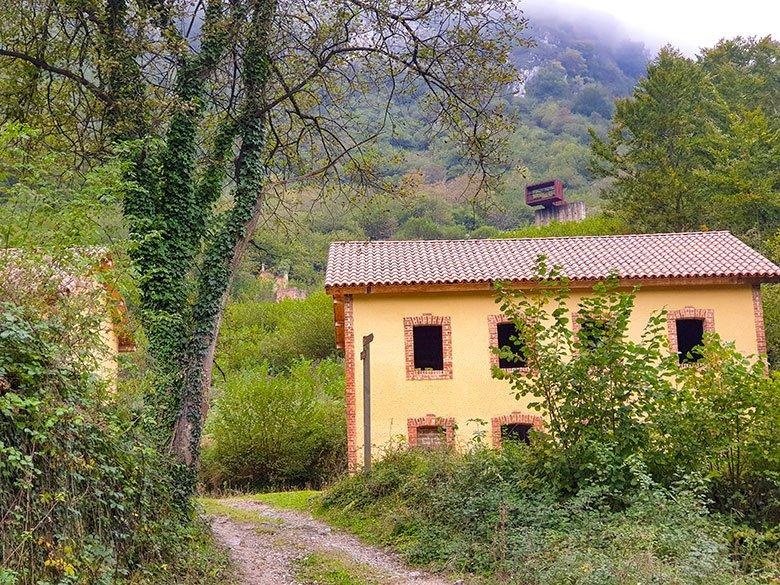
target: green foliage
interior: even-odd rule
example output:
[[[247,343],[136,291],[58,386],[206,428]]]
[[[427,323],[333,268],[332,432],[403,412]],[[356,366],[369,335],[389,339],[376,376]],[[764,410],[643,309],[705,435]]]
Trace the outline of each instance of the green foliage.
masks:
[[[763,582],[740,574],[728,557],[725,530],[707,515],[696,495],[683,487],[667,490],[655,485],[639,465],[633,465],[633,488],[625,492],[625,510],[615,513],[604,501],[611,492],[610,487],[596,484],[562,500],[539,475],[534,449],[523,445],[496,451],[479,448],[462,455],[451,452],[393,451],[373,466],[372,471],[343,479],[326,493],[320,513],[336,524],[399,550],[409,561],[438,570],[483,574],[498,582],[539,584],[608,584],[648,582],[690,584],[742,584]]]
[[[664,313],[654,314],[643,329],[640,342],[631,341],[627,334],[634,303],[633,293],[619,291],[616,278],[595,286],[592,295],[582,297],[572,312],[576,311],[575,324],[570,317],[568,281],[553,268],[549,270],[542,259],[538,265],[539,285],[528,291],[497,285],[497,302],[502,313],[516,325],[521,339],[522,354],[534,373],[505,372],[496,368],[494,377],[508,380],[518,399],[531,396],[529,407],[539,411],[545,418],[545,429],[549,438],[560,451],[559,468],[551,475],[562,491],[575,492],[590,479],[606,457],[617,464],[606,467],[621,474],[632,471],[620,463],[632,454],[644,451],[649,438],[645,422],[651,401],[666,381],[659,374],[659,364],[668,361],[665,342],[666,321]],[[500,348],[499,356],[509,359],[517,359],[511,347]],[[628,478],[617,476],[611,480],[622,488],[629,489]]]
[[[764,313],[765,330],[767,342],[767,350],[769,363],[773,369],[777,370],[780,365],[780,288],[776,285],[763,285],[761,289]]]
[[[21,124],[4,123],[0,128],[0,248],[17,247],[58,247],[103,245],[122,234],[123,230],[119,216],[120,191],[123,186],[121,166],[115,163],[102,165],[84,174],[71,167],[69,158],[61,153],[51,152],[42,155],[34,150],[34,143],[40,131]]]
[[[103,321],[106,301],[98,287],[82,286],[69,295],[63,284],[86,276],[74,266],[65,267],[64,260],[6,254],[0,267],[0,370],[0,546],[2,557],[0,576],[4,583],[109,583],[113,581],[209,583],[225,582],[226,557],[216,552],[202,525],[193,521],[186,499],[170,476],[171,461],[151,447],[140,426],[142,412],[128,409],[120,399],[122,389],[110,392],[98,366],[106,351],[98,334]]]
[[[642,231],[675,231],[704,228],[730,229],[756,246],[762,246],[780,224],[780,164],[780,131],[775,110],[780,86],[779,67],[780,43],[768,37],[763,39],[737,39],[721,42],[693,61],[670,48],[663,49],[649,67],[647,77],[640,81],[631,97],[618,101],[611,130],[605,140],[592,133],[593,169],[597,176],[610,178],[612,182],[603,192],[612,208],[633,228]]]
[[[658,477],[671,477],[682,470],[699,472],[712,480],[711,493],[714,508],[728,514],[734,514],[736,521],[746,520],[761,526],[776,526],[780,521],[780,394],[780,374],[766,375],[764,362],[744,357],[734,349],[733,343],[723,344],[714,336],[709,336],[700,350],[701,358],[695,367],[676,367],[668,372],[672,384],[661,385],[661,393],[656,396],[648,420],[654,445],[648,451],[648,461]]]
[[[579,236],[608,235],[614,235],[626,233],[627,228],[623,223],[614,217],[602,215],[596,215],[577,222],[566,222],[562,223],[556,222],[546,226],[530,226],[502,233],[501,237],[512,238],[544,237]]]
[[[540,101],[567,97],[569,90],[567,82],[566,70],[558,63],[554,62],[536,71],[525,84],[526,94],[529,98]]]
[[[573,102],[572,107],[572,112],[586,116],[596,113],[606,119],[610,118],[614,110],[612,99],[604,87],[598,84],[589,84],[584,86]]]
[[[311,294],[306,300],[285,300],[278,303],[234,302],[228,306],[218,345],[217,364],[228,377],[235,373],[256,368],[258,364],[266,362],[273,372],[283,372],[299,359],[318,360],[336,356],[331,297],[322,292]]]
[[[595,286],[592,294],[579,299],[576,308],[570,306],[569,282],[539,259],[537,286],[528,292],[499,284],[497,301],[503,313],[516,325],[521,340],[520,351],[507,346],[496,351],[502,358],[526,360],[532,372],[495,370],[494,376],[507,380],[518,397],[531,397],[530,407],[544,414],[546,424],[540,447],[549,482],[564,494],[576,493],[594,482],[612,487],[617,498],[610,504],[619,509],[631,491],[635,465],[646,466],[653,480],[670,488],[679,478],[695,475],[705,478],[713,509],[735,516],[735,522],[747,522],[760,527],[770,527],[780,521],[780,429],[780,375],[767,376],[765,363],[756,356],[745,357],[713,335],[706,335],[696,364],[680,366],[679,357],[668,350],[665,313],[654,313],[644,326],[639,341],[632,341],[628,335],[635,294],[618,290],[616,279]],[[570,311],[576,311],[577,334],[570,325]]]
[[[294,362],[288,372],[273,376],[263,364],[230,376],[221,387],[207,423],[204,459],[201,474],[202,479],[211,489],[232,488],[253,489],[311,485],[318,486],[344,470],[346,427],[343,399],[344,386],[343,367],[338,361],[324,360],[315,366],[309,361]]]

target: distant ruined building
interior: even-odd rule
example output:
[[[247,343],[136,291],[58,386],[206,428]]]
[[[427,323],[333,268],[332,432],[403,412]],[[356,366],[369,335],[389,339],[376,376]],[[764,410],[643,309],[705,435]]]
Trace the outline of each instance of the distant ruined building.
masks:
[[[526,204],[533,207],[542,206],[535,210],[534,224],[538,226],[548,225],[553,222],[566,222],[583,220],[586,216],[586,209],[583,201],[565,202],[563,182],[559,180],[553,180],[526,186],[525,191]]]
[[[273,288],[276,302],[279,302],[285,299],[293,299],[302,300],[307,298],[307,294],[304,290],[294,287],[289,287],[289,274],[286,270],[282,275],[277,275],[266,269],[265,265],[262,265],[261,271],[258,275],[260,279],[273,280],[274,284]]]

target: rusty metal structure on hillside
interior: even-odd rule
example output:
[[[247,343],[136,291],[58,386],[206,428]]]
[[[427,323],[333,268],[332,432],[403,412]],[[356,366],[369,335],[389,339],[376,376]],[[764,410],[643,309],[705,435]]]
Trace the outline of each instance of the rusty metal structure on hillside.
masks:
[[[586,217],[586,209],[583,201],[566,202],[564,192],[564,184],[558,179],[525,186],[525,199],[527,206],[538,207],[535,211],[535,225],[547,225],[554,222],[580,221]]]

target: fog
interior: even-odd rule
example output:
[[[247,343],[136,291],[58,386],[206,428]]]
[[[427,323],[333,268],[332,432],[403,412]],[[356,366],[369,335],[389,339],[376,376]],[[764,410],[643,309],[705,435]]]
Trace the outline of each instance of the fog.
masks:
[[[521,6],[533,25],[534,15],[563,20],[579,27],[594,29],[605,42],[618,42],[627,38],[644,43],[652,53],[665,44],[671,44],[692,57],[699,52],[700,48],[713,46],[719,39],[739,36],[780,36],[780,2],[773,0],[742,0],[738,3],[724,0],[553,0],[522,0]],[[533,27],[529,32],[533,37]]]

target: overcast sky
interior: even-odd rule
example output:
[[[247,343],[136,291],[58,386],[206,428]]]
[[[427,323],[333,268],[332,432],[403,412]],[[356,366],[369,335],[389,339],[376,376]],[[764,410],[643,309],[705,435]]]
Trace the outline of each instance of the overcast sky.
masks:
[[[747,36],[764,36],[771,33],[775,38],[780,38],[780,0],[575,0],[560,0],[553,2],[530,0],[531,4],[558,4],[563,8],[569,5],[607,13],[622,23],[631,37],[644,42],[653,50],[667,43],[671,43],[690,55],[697,53],[700,47],[711,47],[722,37]]]

